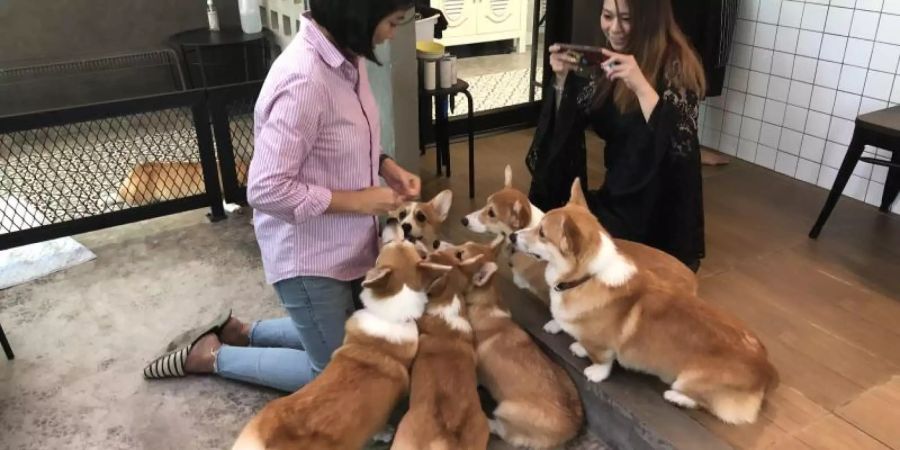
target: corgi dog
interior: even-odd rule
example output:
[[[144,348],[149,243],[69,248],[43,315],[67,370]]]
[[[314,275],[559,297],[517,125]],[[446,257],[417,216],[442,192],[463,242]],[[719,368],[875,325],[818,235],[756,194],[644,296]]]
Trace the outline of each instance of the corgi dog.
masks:
[[[544,212],[532,204],[524,193],[512,187],[512,169],[508,164],[505,169],[505,183],[504,188],[488,197],[486,205],[481,209],[471,213],[462,220],[464,226],[474,232],[506,236],[525,228],[534,227],[544,216]],[[625,250],[647,270],[668,281],[673,287],[695,294],[698,288],[696,276],[689,268],[676,258],[658,249],[636,242],[612,238],[613,242],[619,247]],[[550,290],[543,278],[547,262],[537,260],[530,255],[516,251],[515,246],[509,245],[507,249],[507,260],[513,274],[515,284],[521,288],[529,290],[549,306],[550,302]]]
[[[416,321],[425,310],[427,288],[452,268],[424,261],[421,250],[402,238],[402,232],[395,221],[385,227],[382,238],[384,242],[375,266],[365,276],[361,298],[364,308],[355,312],[346,323],[345,338],[322,373],[311,382],[293,394],[271,401],[245,426],[233,446],[232,450],[282,450],[297,449],[320,450],[350,450],[363,448],[375,434],[384,428],[394,407],[408,391],[410,367],[418,349],[418,331]]]
[[[414,242],[419,241],[423,242],[425,246],[433,250],[438,248],[441,242],[440,238],[441,226],[446,221],[452,202],[452,191],[444,190],[427,202],[407,202],[400,208],[392,212],[389,217],[397,219],[400,223],[406,238]]]
[[[445,252],[432,252],[426,260],[440,266],[453,266],[452,270],[435,282],[429,290],[426,311],[418,321],[420,335],[418,352],[412,365],[410,407],[400,422],[393,441],[392,450],[418,450],[435,449],[458,450],[486,450],[490,435],[488,420],[482,409],[477,389],[476,362],[473,331],[466,317],[466,308],[462,298],[480,258],[460,262]]]
[[[491,394],[498,404],[489,423],[492,432],[514,446],[533,449],[546,449],[561,448],[578,434],[583,424],[584,416],[581,400],[573,381],[564,369],[550,359],[523,329],[513,321],[509,312],[503,304],[494,276],[498,268],[495,261],[502,249],[504,238],[499,235],[490,246],[471,242],[448,249],[459,260],[481,259],[465,296],[467,315],[475,334],[478,374],[479,381]]]
[[[98,206],[104,207],[123,203],[131,207],[144,205],[201,194],[206,191],[202,167],[199,162],[146,162],[135,165],[122,180],[116,190],[104,193],[98,201]],[[238,160],[235,165],[238,180],[241,184],[246,185],[249,168],[249,163]],[[229,212],[240,212],[240,206],[225,203],[225,209]]]
[[[536,225],[509,235],[509,240],[519,249],[547,262],[546,281],[551,287],[551,313],[558,327],[576,340],[569,349],[577,356],[589,358],[593,364],[583,371],[588,380],[599,383],[607,378],[615,361],[625,368],[655,375],[671,387],[663,395],[667,401],[686,408],[702,407],[726,423],[742,424],[755,422],[766,394],[778,384],[778,373],[770,362],[765,346],[742,322],[642,267],[642,261],[617,244],[588,209],[579,182],[576,178],[568,205],[549,212]]]

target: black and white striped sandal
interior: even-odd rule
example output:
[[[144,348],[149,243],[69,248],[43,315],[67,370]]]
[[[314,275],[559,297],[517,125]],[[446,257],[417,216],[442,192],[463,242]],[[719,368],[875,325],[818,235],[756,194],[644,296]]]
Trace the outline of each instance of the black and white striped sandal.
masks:
[[[231,317],[232,311],[228,309],[221,313],[209,323],[179,335],[168,344],[163,354],[152,361],[143,369],[143,374],[146,379],[159,379],[181,377],[186,376],[185,363],[189,353],[194,344],[204,336],[210,333],[219,334]]]

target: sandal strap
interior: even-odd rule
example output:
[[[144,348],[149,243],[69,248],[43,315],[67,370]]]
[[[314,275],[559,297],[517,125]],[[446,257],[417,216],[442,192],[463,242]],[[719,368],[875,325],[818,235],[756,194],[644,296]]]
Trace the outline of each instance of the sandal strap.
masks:
[[[144,369],[144,377],[148,379],[158,379],[179,377],[183,377],[187,374],[184,369],[188,353],[193,345],[192,344],[184,347],[174,352],[169,353],[158,358],[149,364]]]

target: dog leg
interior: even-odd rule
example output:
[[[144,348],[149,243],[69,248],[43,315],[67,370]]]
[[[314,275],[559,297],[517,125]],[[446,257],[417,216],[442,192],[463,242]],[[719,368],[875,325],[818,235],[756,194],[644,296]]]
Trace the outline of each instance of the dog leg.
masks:
[[[587,351],[582,344],[576,341],[571,344],[569,348],[573,355],[580,358],[584,358],[588,357]]]
[[[223,201],[223,207],[226,212],[230,214],[235,213],[241,214],[243,211],[243,209],[241,205],[229,203]]]
[[[592,350],[588,353],[594,364],[584,369],[584,374],[591,382],[600,383],[609,377],[613,365],[615,361],[615,354],[612,350],[608,350],[597,352]]]
[[[549,320],[543,327],[544,331],[550,334],[556,334],[561,333],[562,329],[559,323],[555,320]]]
[[[668,401],[674,404],[685,408],[692,409],[697,408],[697,402],[691,398],[682,393],[673,389],[665,391],[664,398]]]

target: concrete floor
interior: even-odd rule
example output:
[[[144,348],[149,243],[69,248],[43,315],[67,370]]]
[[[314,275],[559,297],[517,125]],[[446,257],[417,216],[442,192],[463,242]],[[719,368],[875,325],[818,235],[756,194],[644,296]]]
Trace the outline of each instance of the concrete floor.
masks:
[[[223,222],[209,223],[201,210],[76,236],[77,240],[95,252],[98,259],[31,283],[0,291],[0,318],[18,357],[12,363],[0,358],[0,450],[57,449],[228,449],[244,423],[279,392],[210,377],[194,377],[154,382],[143,380],[141,369],[174,335],[193,327],[223,307],[232,307],[239,318],[268,318],[282,315],[273,290],[264,282],[259,253],[248,216],[235,216]],[[604,449],[597,439],[587,436],[572,444],[571,449]],[[491,449],[509,448],[501,443],[493,443]]]

